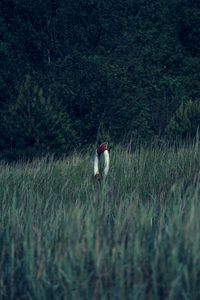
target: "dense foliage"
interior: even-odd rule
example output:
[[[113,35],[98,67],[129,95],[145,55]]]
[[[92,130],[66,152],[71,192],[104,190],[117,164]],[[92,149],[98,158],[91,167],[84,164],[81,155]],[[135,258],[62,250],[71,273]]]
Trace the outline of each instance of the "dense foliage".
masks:
[[[27,158],[31,159],[37,156],[41,156],[46,154],[46,152],[58,155],[67,153],[74,148],[75,142],[75,134],[71,128],[69,118],[66,112],[64,113],[60,107],[58,100],[54,100],[44,97],[42,89],[40,89],[36,86],[31,86],[31,82],[29,78],[27,78],[25,85],[21,87],[18,98],[17,98],[16,102],[11,104],[6,107],[1,119],[0,144],[3,150],[2,153],[2,158],[6,157],[10,160],[26,159]]]
[[[17,0],[1,0],[0,7],[0,29],[1,33],[0,50],[0,113],[1,117],[0,132],[8,125],[2,123],[4,116],[18,100],[21,88],[25,83],[28,75],[36,86],[44,92],[46,98],[57,99],[62,111],[73,126],[72,140],[76,141],[73,147],[95,141],[99,128],[105,128],[114,141],[119,141],[124,135],[129,134],[142,140],[148,140],[153,136],[162,135],[174,114],[180,105],[189,101],[199,101],[200,88],[199,81],[200,59],[199,53],[200,45],[200,37],[199,33],[200,19],[199,11],[200,5],[198,0],[147,0],[141,1],[131,0],[57,0],[37,1]],[[3,138],[0,144],[5,157],[9,146]],[[14,122],[14,114],[10,114],[10,124]],[[27,134],[22,127],[20,135]],[[56,115],[58,103],[54,102]],[[71,139],[67,137],[66,144],[71,143]],[[46,122],[43,127],[51,130]],[[25,148],[23,141],[21,147],[22,153]]]
[[[185,105],[182,103],[172,118],[167,128],[167,132],[173,136],[174,137],[179,137],[183,139],[189,137],[193,138],[195,137],[197,132],[199,132],[200,120],[200,102],[198,101],[194,101],[194,102],[190,100]]]

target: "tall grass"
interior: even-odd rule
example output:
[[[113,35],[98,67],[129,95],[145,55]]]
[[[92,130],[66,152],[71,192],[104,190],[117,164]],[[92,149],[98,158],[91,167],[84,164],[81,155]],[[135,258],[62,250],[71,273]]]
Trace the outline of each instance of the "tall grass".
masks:
[[[200,168],[200,150],[197,143],[192,145],[176,147],[164,145],[160,147],[137,148],[133,153],[129,148],[117,147],[111,152],[111,165],[108,177],[100,185],[93,179],[92,172],[93,155],[74,155],[66,159],[54,160],[49,157],[29,163],[21,163],[10,165],[2,162],[0,168],[0,299],[141,299],[200,299],[200,186],[199,182]]]

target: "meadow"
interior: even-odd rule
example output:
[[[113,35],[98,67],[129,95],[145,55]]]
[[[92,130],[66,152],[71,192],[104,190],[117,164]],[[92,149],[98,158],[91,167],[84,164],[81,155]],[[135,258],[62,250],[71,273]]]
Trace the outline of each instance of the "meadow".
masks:
[[[137,147],[134,151],[129,147],[117,145],[110,151],[110,170],[107,178],[100,184],[93,179],[93,156],[95,148],[85,154],[75,153],[69,157],[58,159],[47,157],[29,162],[23,162],[8,164],[2,161],[0,165],[0,299],[62,299],[77,300],[87,299],[91,300],[100,299],[120,300],[125,299],[193,299],[200,299],[200,150],[198,141],[187,145],[171,146],[164,144],[159,146]]]

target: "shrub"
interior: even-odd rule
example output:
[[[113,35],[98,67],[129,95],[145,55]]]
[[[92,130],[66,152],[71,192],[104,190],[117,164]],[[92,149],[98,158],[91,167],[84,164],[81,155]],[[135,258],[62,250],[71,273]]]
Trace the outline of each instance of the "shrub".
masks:
[[[185,104],[182,103],[170,121],[170,122],[167,128],[167,134],[174,138],[175,137],[182,138],[191,137],[193,138],[196,134],[199,128],[200,124],[200,102],[196,100],[197,101],[193,101],[191,100]]]
[[[76,139],[75,134],[71,126],[68,114],[64,112],[59,104],[58,100],[45,97],[43,93],[43,90],[33,83],[29,77],[27,77],[25,83],[21,88],[17,99],[15,103],[6,106],[1,113],[1,119],[0,132],[1,136],[0,143],[1,157],[9,160],[26,159],[32,159],[33,157],[40,156],[50,153],[57,155],[65,154],[72,150]]]

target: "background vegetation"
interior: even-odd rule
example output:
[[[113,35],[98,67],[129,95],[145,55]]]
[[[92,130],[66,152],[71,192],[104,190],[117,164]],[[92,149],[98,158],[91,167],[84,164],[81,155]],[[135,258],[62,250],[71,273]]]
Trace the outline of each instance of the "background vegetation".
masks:
[[[173,137],[176,131],[172,124],[177,110],[190,101],[199,103],[200,38],[199,31],[200,25],[199,0],[147,0],[141,1],[131,0],[49,0],[45,1],[9,0],[2,0],[0,4],[0,29],[1,33],[0,48],[0,133],[1,137],[0,146],[1,157],[10,160],[26,157],[31,158],[50,151],[56,154],[67,154],[73,149],[95,141],[100,129],[104,128],[114,142],[119,142],[125,135],[129,134],[141,141],[148,141],[155,136],[159,137],[169,133],[170,127]],[[199,124],[199,110],[197,105],[197,121],[193,127],[189,126],[189,135],[194,136]],[[186,120],[183,116],[184,130],[188,131]],[[188,134],[182,133],[178,130],[179,137]],[[44,93],[36,96],[36,90]],[[56,118],[58,125],[52,125]],[[44,136],[44,130],[50,131]],[[29,110],[31,106],[31,122]],[[32,83],[27,86],[27,80]]]
[[[77,154],[61,160],[54,160],[49,156],[40,160],[35,160],[29,163],[8,164],[1,162],[0,177],[0,299],[7,299],[164,299],[200,299],[200,225],[199,221],[200,207],[199,199],[200,195],[200,155],[199,142],[188,145],[170,146],[165,144],[157,147],[138,148],[133,152],[118,145],[111,153],[111,166],[108,178],[99,185],[92,177],[92,157],[90,152],[82,156]]]

